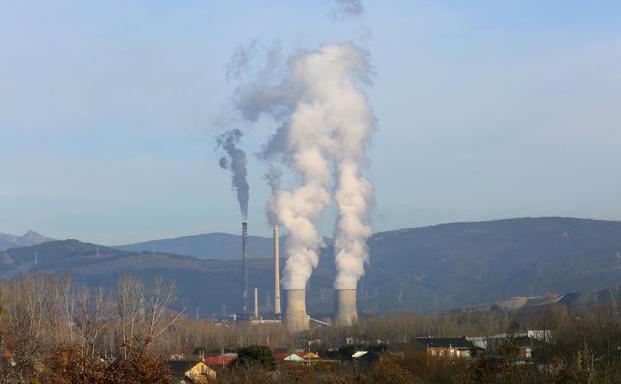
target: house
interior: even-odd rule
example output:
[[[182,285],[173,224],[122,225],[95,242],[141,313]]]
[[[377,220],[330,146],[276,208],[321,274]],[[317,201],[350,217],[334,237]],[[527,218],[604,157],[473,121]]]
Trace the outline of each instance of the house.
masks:
[[[540,347],[545,343],[529,336],[523,336],[504,338],[497,338],[489,339],[487,343],[487,349],[489,353],[495,354],[501,356],[504,358],[510,358],[520,360],[531,360],[533,348]]]
[[[298,354],[293,353],[295,354],[290,354],[283,359],[283,361],[288,362],[298,363],[302,363],[305,362],[305,359],[301,356]]]
[[[307,361],[302,353],[275,353],[273,356],[274,358],[277,362],[290,363],[303,363]]]
[[[310,353],[307,353],[302,356],[304,360],[308,361],[312,360],[316,360],[320,358],[320,356],[316,353],[312,352],[308,352]]]
[[[419,344],[414,346],[414,350],[426,351],[427,357],[445,360],[456,359],[470,359],[481,349],[475,345],[465,337],[457,338],[442,338],[427,337],[423,338],[416,338],[413,342],[413,344]]]
[[[219,368],[231,365],[238,360],[238,355],[235,353],[228,353],[224,354],[219,354],[209,355],[203,358],[203,363],[211,367],[215,368]]]
[[[186,372],[185,373],[185,377],[191,382],[195,384],[206,384],[210,382],[214,382],[216,379],[216,372],[204,363],[203,362],[199,362]]]
[[[319,360],[320,356],[316,353],[312,352],[298,352],[294,353],[278,353],[272,354],[275,360],[280,363],[311,363]]]
[[[287,352],[286,352],[276,352],[272,354],[274,358],[277,362],[285,361],[283,360],[291,354]]]
[[[522,332],[506,333],[497,334],[492,336],[474,337],[468,338],[474,345],[486,350],[490,354],[507,357],[511,356],[511,358],[521,360],[527,360],[531,359],[533,349],[541,347],[552,339],[552,333],[548,330],[530,330]]]
[[[383,352],[377,351],[356,351],[352,356],[354,362],[360,367],[365,367],[363,366],[370,367],[381,358]]]

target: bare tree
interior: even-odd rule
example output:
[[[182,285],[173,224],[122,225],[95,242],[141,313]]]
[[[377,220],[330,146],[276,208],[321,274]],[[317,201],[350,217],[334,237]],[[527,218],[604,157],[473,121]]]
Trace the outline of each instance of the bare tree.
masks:
[[[70,344],[74,342],[74,337],[73,330],[74,326],[75,310],[75,298],[72,292],[72,283],[71,276],[67,275],[65,279],[62,283],[60,287],[60,298],[61,304],[63,311],[69,340]]]
[[[176,287],[174,282],[166,282],[163,278],[158,276],[153,281],[147,293],[146,300],[146,316],[148,323],[146,338],[146,346],[148,349],[149,345],[165,332],[178,320],[183,311],[178,311],[174,314],[170,314],[170,307],[176,299]]]
[[[107,310],[110,306],[106,300],[105,292],[102,288],[93,289],[88,287],[82,287],[76,293],[77,309],[76,324],[80,334],[82,350],[85,354],[89,354],[94,358],[98,343],[106,328],[106,318],[108,315]]]
[[[119,280],[115,296],[115,302],[117,318],[116,325],[116,331],[121,340],[121,348],[125,358],[127,358],[128,351],[134,347],[134,343],[138,336],[140,326],[144,320],[145,308],[145,287],[143,281],[131,276],[122,276]]]

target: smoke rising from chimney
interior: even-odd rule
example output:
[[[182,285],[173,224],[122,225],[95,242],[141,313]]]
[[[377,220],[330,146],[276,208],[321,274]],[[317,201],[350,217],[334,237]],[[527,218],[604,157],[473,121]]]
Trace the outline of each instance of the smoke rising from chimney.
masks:
[[[373,199],[373,187],[365,178],[360,175],[357,163],[350,160],[343,160],[338,166],[338,186],[334,197],[338,205],[339,215],[335,231],[335,258],[337,274],[334,286],[337,289],[355,289],[358,281],[364,274],[364,265],[369,262],[367,241],[374,231],[368,223],[368,211]]]
[[[281,180],[283,173],[281,169],[274,165],[270,165],[267,172],[265,173],[264,177],[266,181],[270,187],[271,193],[271,197],[268,201],[266,205],[266,214],[270,224],[273,225],[278,225],[278,219],[274,212],[272,208],[273,203],[277,195],[281,188]]]
[[[219,164],[222,169],[230,170],[232,175],[232,186],[236,193],[241,213],[242,219],[246,222],[248,216],[249,194],[249,185],[247,179],[247,162],[246,153],[237,147],[237,145],[244,134],[238,129],[233,129],[218,136],[217,141],[218,148],[223,148],[226,152],[226,156],[222,156],[219,160]]]
[[[265,158],[277,153],[302,178],[298,189],[277,191],[271,200],[269,213],[286,228],[288,234],[286,245],[287,258],[283,283],[286,289],[304,289],[313,270],[318,264],[318,253],[323,244],[322,238],[314,223],[331,203],[334,182],[337,186],[334,195],[339,211],[335,234],[338,275],[336,286],[345,289],[355,288],[356,282],[364,272],[364,264],[368,259],[366,241],[372,231],[368,223],[368,211],[373,195],[372,185],[361,176],[360,165],[364,163],[366,146],[374,129],[374,118],[366,97],[360,87],[362,83],[367,83],[371,72],[367,53],[352,43],[327,44],[314,51],[289,58],[286,79],[275,85],[252,84],[239,94],[238,107],[246,118],[254,121],[262,114],[268,114],[283,123],[265,148]]]

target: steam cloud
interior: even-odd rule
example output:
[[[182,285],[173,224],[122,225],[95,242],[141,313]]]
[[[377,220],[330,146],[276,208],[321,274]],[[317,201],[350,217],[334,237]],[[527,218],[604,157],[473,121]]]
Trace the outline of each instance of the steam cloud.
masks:
[[[272,206],[277,195],[281,187],[281,178],[284,172],[279,168],[271,164],[264,177],[270,187],[271,191],[271,198],[267,203],[266,210],[266,214],[271,225],[275,225],[278,224],[278,219],[272,210]]]
[[[242,219],[247,220],[248,215],[249,195],[249,185],[247,179],[247,165],[246,152],[236,147],[243,135],[241,131],[237,129],[233,129],[218,136],[217,141],[218,148],[223,148],[226,152],[227,156],[222,156],[219,160],[219,164],[221,168],[232,171],[232,185],[236,193],[240,208]]]
[[[337,289],[356,289],[358,280],[364,275],[364,266],[368,261],[368,252],[367,239],[374,233],[368,222],[368,211],[373,198],[373,187],[365,178],[360,175],[358,164],[350,158],[344,158],[338,163],[339,182],[335,197],[339,210],[339,216],[335,232],[335,258],[337,270],[337,275],[334,286]]]
[[[324,243],[314,222],[331,203],[331,187],[336,180],[334,197],[339,209],[339,216],[335,231],[335,250],[338,273],[335,288],[355,288],[358,280],[364,273],[364,265],[368,258],[366,241],[373,231],[367,223],[368,209],[373,197],[373,189],[370,183],[361,176],[359,165],[364,163],[366,145],[374,129],[374,118],[367,99],[359,86],[368,80],[370,70],[368,53],[350,43],[324,45],[316,51],[290,58],[286,79],[273,86],[258,84],[251,85],[240,94],[238,105],[245,119],[256,120],[262,114],[269,114],[283,123],[265,148],[264,156],[268,157],[276,152],[301,176],[301,185],[295,190],[277,190],[271,199],[269,212],[287,229],[286,253],[287,257],[283,284],[286,289],[304,289],[313,270],[318,264],[318,250]]]

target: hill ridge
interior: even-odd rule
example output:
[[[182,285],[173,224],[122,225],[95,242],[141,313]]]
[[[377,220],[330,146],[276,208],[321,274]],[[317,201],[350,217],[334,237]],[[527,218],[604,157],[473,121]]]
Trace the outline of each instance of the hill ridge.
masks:
[[[438,312],[505,301],[517,297],[538,297],[548,293],[560,295],[570,292],[592,292],[619,285],[621,281],[621,222],[588,219],[546,218],[518,219],[464,223],[382,232],[375,235],[369,240],[370,262],[357,288],[360,313],[387,313],[404,311]],[[223,304],[232,310],[239,307],[241,268],[239,253],[242,243],[232,235],[228,235],[234,240],[228,245],[230,253],[218,258],[201,259],[177,254],[160,248],[153,254],[151,249],[138,252],[120,250],[114,247],[101,248],[98,260],[95,245],[68,242],[73,251],[62,242],[42,244],[38,248],[19,248],[0,253],[0,272],[4,278],[26,272],[69,272],[85,283],[111,285],[120,274],[129,272],[145,278],[159,274],[177,280],[188,302],[208,312],[220,312]],[[333,308],[335,267],[332,245],[321,251],[320,261],[309,282],[308,306],[311,313],[329,313]],[[250,285],[260,290],[262,308],[269,311],[273,282],[272,239],[264,238],[264,259],[251,247]],[[39,265],[35,269],[33,255],[35,249],[39,252]]]

